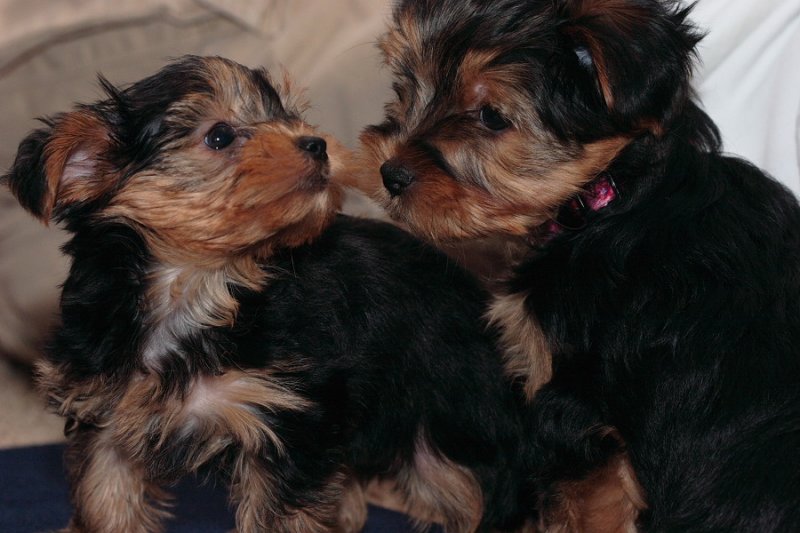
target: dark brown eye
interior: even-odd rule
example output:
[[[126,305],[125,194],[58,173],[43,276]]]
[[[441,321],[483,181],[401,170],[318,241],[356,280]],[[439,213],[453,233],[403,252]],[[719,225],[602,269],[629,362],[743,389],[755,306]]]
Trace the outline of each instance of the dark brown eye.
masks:
[[[216,123],[208,132],[205,137],[204,141],[207,146],[215,150],[220,150],[225,148],[231,144],[236,138],[236,132],[230,125],[223,123]]]
[[[480,110],[480,120],[483,125],[494,131],[503,131],[511,126],[510,122],[497,111],[497,110],[490,106],[483,106]]]

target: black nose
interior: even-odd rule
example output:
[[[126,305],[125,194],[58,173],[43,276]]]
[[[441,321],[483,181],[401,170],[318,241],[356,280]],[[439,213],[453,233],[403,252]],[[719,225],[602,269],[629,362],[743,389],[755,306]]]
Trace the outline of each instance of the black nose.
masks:
[[[325,140],[318,137],[307,136],[299,138],[298,143],[299,148],[304,151],[309,153],[315,160],[323,161],[327,159],[327,155],[326,151],[327,145]]]
[[[387,189],[391,196],[396,196],[402,193],[415,179],[414,173],[406,167],[392,160],[388,160],[381,166],[380,170],[385,188]]]

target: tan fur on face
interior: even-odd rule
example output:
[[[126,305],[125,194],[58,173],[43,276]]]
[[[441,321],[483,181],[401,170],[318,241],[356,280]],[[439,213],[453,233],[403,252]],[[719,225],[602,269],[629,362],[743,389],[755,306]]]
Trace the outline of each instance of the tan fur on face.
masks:
[[[339,187],[327,183],[327,171],[298,147],[298,138],[314,132],[304,124],[262,124],[252,129],[243,145],[234,153],[215,153],[203,145],[201,139],[190,139],[188,145],[173,146],[174,153],[154,169],[141,172],[129,179],[101,216],[124,221],[140,229],[156,262],[147,291],[149,333],[143,347],[143,361],[153,370],[160,368],[159,358],[177,345],[177,340],[193,329],[233,324],[239,305],[230,293],[232,285],[256,291],[264,287],[266,276],[261,266],[276,248],[300,246],[318,236],[333,219],[340,203]]]
[[[361,137],[361,150],[354,162],[354,185],[374,198],[392,217],[420,235],[438,242],[498,236],[526,236],[554,216],[561,205],[605,169],[631,140],[625,137],[609,138],[585,145],[556,138],[544,125],[533,105],[529,91],[529,73],[523,65],[494,63],[495,57],[509,50],[474,50],[466,52],[451,82],[456,88],[453,94],[436,93],[432,86],[443,73],[434,71],[439,64],[431,43],[422,42],[421,31],[426,21],[410,8],[395,13],[395,23],[381,42],[386,63],[393,72],[399,97],[386,106],[387,116],[399,127],[367,130]],[[383,187],[379,169],[386,160],[403,166],[414,174],[415,180],[400,196],[392,198]],[[511,128],[495,132],[480,124],[480,110],[485,106],[495,109],[510,121]],[[577,2],[575,18],[596,16],[591,3]],[[443,168],[431,159],[429,150],[419,148],[421,143],[439,152],[447,167]]]
[[[119,180],[124,169],[111,168],[105,153],[114,149],[113,127],[103,123],[102,114],[88,107],[57,117],[44,152],[46,181],[43,216],[48,219],[54,207],[89,201],[114,192],[109,205],[99,216],[132,224],[141,231],[158,260],[171,265],[191,263],[217,267],[232,257],[257,250],[262,259],[277,247],[299,245],[317,236],[339,208],[341,199],[338,186],[327,183],[331,170],[340,171],[345,150],[329,136],[329,163],[317,161],[297,145],[300,137],[317,135],[314,129],[299,120],[298,101],[288,93],[288,75],[271,96],[262,94],[264,87],[252,71],[221,58],[204,58],[197,68],[213,87],[213,93],[191,93],[170,104],[163,119],[164,131],[187,131],[183,136],[167,138],[156,157],[146,168]],[[220,122],[230,124],[238,134],[232,146],[216,151],[204,145],[204,137],[211,127]]]
[[[408,53],[415,54],[413,60],[418,63],[425,64],[424,57],[424,52],[425,46],[415,16],[409,10],[398,14],[396,22],[380,40],[378,45],[383,54],[384,60],[390,67],[394,66],[394,60],[402,57]]]
[[[602,141],[583,147],[579,158],[557,162],[552,160],[545,163],[530,160],[530,147],[526,138],[521,135],[510,135],[495,157],[484,161],[483,172],[488,180],[486,189],[480,191],[475,202],[479,208],[483,224],[477,224],[467,236],[480,237],[495,234],[523,236],[553,216],[558,207],[604,169],[626,144],[626,140],[618,139]],[[443,238],[461,238],[461,235],[449,235],[445,229]],[[531,173],[525,172],[525,168],[531,168]],[[426,194],[424,190],[415,194]],[[425,216],[424,212],[416,217]]]
[[[486,72],[490,64],[497,56],[498,52],[494,50],[469,50],[465,55],[459,68],[457,84],[460,88],[458,95],[461,99],[459,103],[462,109],[478,110],[484,103],[496,100],[490,93],[490,83],[487,79]],[[495,88],[501,88],[496,83]]]
[[[485,187],[457,181],[412,150],[400,151],[399,161],[415,173],[415,182],[398,197],[392,199],[384,188],[375,186],[363,173],[358,185],[384,206],[392,217],[406,224],[415,232],[432,240],[443,241],[484,237],[494,235],[525,236],[552,217],[559,206],[603,170],[627,143],[625,139],[610,139],[583,147],[581,158],[563,162],[552,168],[532,175],[520,170],[525,167],[528,149],[524,138],[517,135],[506,142],[495,158],[483,161],[482,174],[489,180]],[[361,164],[366,160],[369,169],[395,155],[393,142],[379,139],[374,145],[370,134],[364,134],[361,139],[367,146],[367,153],[356,160]],[[454,149],[469,150],[468,144]],[[449,161],[458,163],[459,156]]]
[[[201,146],[181,152],[181,159],[163,169],[143,172],[131,179],[114,198],[104,216],[129,220],[143,227],[146,238],[160,258],[169,263],[184,263],[186,256],[200,261],[229,256],[256,246],[296,245],[319,234],[327,224],[338,207],[338,192],[331,189],[323,182],[315,163],[298,148],[297,139],[309,131],[303,128],[291,130],[285,127],[261,126],[244,145],[235,160],[229,161]],[[302,231],[294,229],[292,243],[274,238],[288,229],[302,226]]]
[[[367,130],[361,137],[362,149],[354,161],[354,185],[373,197],[395,219],[409,226],[411,230],[431,240],[444,241],[480,238],[494,235],[525,236],[554,216],[559,206],[605,169],[629,142],[627,137],[609,138],[585,145],[560,141],[548,132],[530,106],[526,88],[515,84],[515,80],[525,78],[518,65],[491,66],[492,53],[468,53],[460,67],[457,80],[459,91],[452,101],[425,103],[419,85],[404,84],[405,102],[389,104],[386,112],[401,124],[400,132],[387,135],[378,130]],[[391,197],[382,185],[378,168],[389,159],[414,173],[414,181],[399,197]],[[509,119],[512,126],[504,131],[492,132],[479,123],[480,108],[490,106]],[[453,174],[434,163],[427,151],[419,148],[420,141],[439,151]],[[427,115],[410,114],[407,106],[424,106]],[[409,44],[405,43],[401,48],[408,54]]]

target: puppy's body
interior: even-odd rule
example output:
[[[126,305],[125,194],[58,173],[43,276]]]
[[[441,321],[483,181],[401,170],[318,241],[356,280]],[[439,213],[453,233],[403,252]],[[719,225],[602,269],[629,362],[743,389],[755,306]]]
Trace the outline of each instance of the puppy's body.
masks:
[[[71,441],[72,473],[80,488],[98,455],[85,453],[104,437],[131,454],[131,468],[142,469],[142,483],[168,483],[188,472],[204,469],[233,473],[236,499],[249,500],[264,522],[250,523],[240,516],[241,530],[314,531],[330,527],[344,490],[358,490],[358,483],[380,475],[399,479],[412,510],[447,519],[449,527],[471,529],[485,503],[474,499],[486,491],[486,524],[518,520],[519,427],[514,399],[493,349],[493,337],[478,328],[484,299],[479,288],[459,269],[431,249],[391,226],[341,217],[311,244],[279,253],[264,266],[269,279],[264,290],[233,289],[240,308],[233,326],[196,329],[173,341],[174,348],[159,358],[157,372],[141,372],[145,328],[136,308],[113,311],[90,297],[86,285],[75,280],[88,274],[85,256],[103,255],[105,276],[93,269],[91,283],[119,302],[139,301],[145,288],[139,273],[148,269],[139,237],[127,228],[103,228],[103,236],[92,240],[90,252],[70,244],[77,263],[65,288],[64,328],[58,334],[50,359],[55,376],[46,375],[49,396],[81,394],[91,385],[93,408],[57,406],[84,424]],[[288,527],[279,517],[292,513],[313,515]],[[94,343],[88,341],[96,331],[106,332]],[[121,376],[90,370],[100,366]],[[124,369],[110,359],[124,358]],[[87,520],[86,528],[93,531],[97,524]]]
[[[672,162],[663,175],[651,174],[655,187],[636,187],[649,177],[641,168],[617,204],[592,220],[584,230],[556,238],[518,267],[509,292],[526,295],[525,308],[537,317],[553,350],[553,380],[534,397],[540,410],[563,409],[571,423],[551,422],[549,432],[579,441],[587,420],[617,428],[626,443],[633,466],[650,508],[641,515],[642,529],[654,531],[792,531],[800,525],[800,460],[794,451],[800,447],[800,354],[800,210],[792,194],[744,162],[682,146],[683,155]],[[569,478],[571,465],[566,460],[562,474]],[[624,155],[617,164],[628,164]]]
[[[464,1],[402,1],[382,46],[395,77],[396,100],[387,105],[387,121],[363,133],[365,166],[382,175],[384,189],[373,192],[391,214],[421,235],[440,242],[499,236],[527,245],[528,253],[509,267],[509,278],[490,309],[508,350],[507,373],[526,379],[526,390],[537,413],[539,511],[543,528],[558,531],[787,531],[800,529],[800,387],[800,210],[793,195],[748,163],[722,155],[716,127],[691,99],[689,76],[697,32],[686,20],[688,11],[674,2],[650,0]],[[607,200],[578,210],[577,197],[587,198],[598,187],[613,191]]]
[[[328,180],[329,164],[325,141],[314,134],[264,73],[218,58],[187,57],[123,91],[106,85],[109,99],[54,118],[23,142],[8,181],[21,203],[44,221],[55,216],[74,235],[65,248],[73,263],[62,294],[63,324],[41,369],[40,384],[55,409],[68,418],[68,465],[75,508],[71,531],[128,533],[161,530],[169,499],[163,488],[189,472],[219,474],[230,484],[238,530],[295,533],[360,530],[366,514],[361,482],[377,476],[393,476],[407,504],[423,518],[441,518],[450,532],[521,526],[521,406],[494,349],[495,334],[480,320],[485,296],[470,277],[437,252],[391,226],[334,216],[339,192]]]

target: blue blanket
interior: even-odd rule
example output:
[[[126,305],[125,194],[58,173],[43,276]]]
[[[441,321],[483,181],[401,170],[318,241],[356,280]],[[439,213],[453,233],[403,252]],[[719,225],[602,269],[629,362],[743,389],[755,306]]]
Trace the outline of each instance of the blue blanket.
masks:
[[[45,531],[65,526],[71,513],[67,483],[64,476],[62,463],[63,445],[20,448],[0,451],[0,533],[29,533]],[[172,491],[176,497],[175,519],[168,526],[168,533],[220,533],[230,530],[234,524],[232,514],[226,503],[226,493],[222,487],[201,486],[188,480]],[[410,533],[412,529],[409,520],[400,514],[376,507],[370,507],[368,522],[363,533]]]

